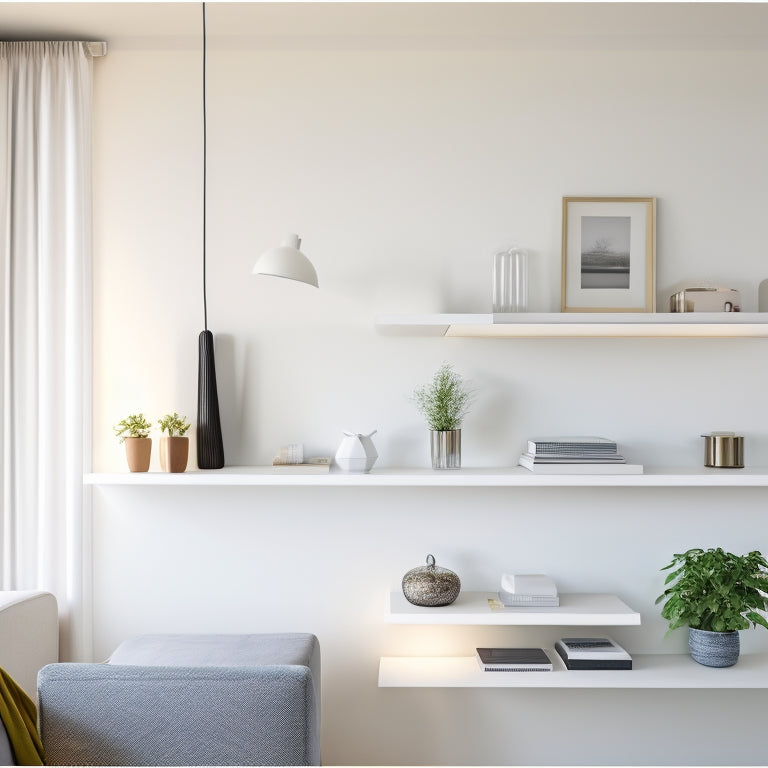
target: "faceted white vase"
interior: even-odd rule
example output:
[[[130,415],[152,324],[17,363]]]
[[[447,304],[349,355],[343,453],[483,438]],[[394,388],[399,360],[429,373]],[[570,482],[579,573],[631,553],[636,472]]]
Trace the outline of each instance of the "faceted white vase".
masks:
[[[367,435],[356,433],[344,432],[344,437],[336,453],[335,458],[337,465],[345,472],[369,472],[378,458],[378,454],[371,438],[377,432],[375,430]]]

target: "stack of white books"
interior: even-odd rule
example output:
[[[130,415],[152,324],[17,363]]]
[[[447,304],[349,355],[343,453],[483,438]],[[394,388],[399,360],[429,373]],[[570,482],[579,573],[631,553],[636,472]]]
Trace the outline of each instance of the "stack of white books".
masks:
[[[549,576],[542,574],[526,574],[520,575],[505,573],[502,577],[499,592],[499,599],[505,607],[554,607],[559,606],[559,597],[556,585]]]
[[[618,444],[609,438],[589,437],[551,437],[533,438],[527,441],[527,451],[520,456],[519,464],[530,471],[546,474],[643,474],[643,466],[639,464],[629,464],[624,456],[618,453]]]

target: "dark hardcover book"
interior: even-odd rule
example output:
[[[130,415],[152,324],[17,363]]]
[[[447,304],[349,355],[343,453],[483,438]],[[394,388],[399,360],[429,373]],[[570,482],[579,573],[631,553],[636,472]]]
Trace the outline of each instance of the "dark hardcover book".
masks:
[[[484,671],[552,671],[553,667],[551,660],[542,648],[477,648],[477,656],[479,664]]]
[[[570,659],[566,649],[559,640],[555,645],[555,650],[559,654],[568,670],[632,670],[632,662],[631,658],[609,659]]]

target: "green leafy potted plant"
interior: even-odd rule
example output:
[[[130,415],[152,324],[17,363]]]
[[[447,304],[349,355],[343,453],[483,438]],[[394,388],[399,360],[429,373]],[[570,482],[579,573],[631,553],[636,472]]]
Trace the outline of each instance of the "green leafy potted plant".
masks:
[[[666,600],[661,613],[669,622],[669,632],[681,626],[689,626],[689,646],[693,660],[705,665],[720,667],[731,666],[737,662],[740,650],[739,631],[760,625],[768,629],[768,620],[759,612],[768,609],[766,590],[768,586],[768,563],[758,550],[741,556],[726,552],[720,548],[704,550],[696,548],[681,554],[675,554],[671,563],[661,570],[675,569],[666,578],[665,585],[669,585],[655,603]]]
[[[417,408],[426,419],[430,434],[432,465],[433,469],[458,469],[461,465],[461,426],[471,403],[471,393],[467,389],[463,379],[448,363],[443,363],[433,377],[429,384],[420,386],[414,391],[413,398]]]
[[[130,472],[148,472],[150,462],[152,441],[149,435],[151,425],[142,413],[129,415],[114,426],[114,430],[121,443],[125,443],[126,455],[128,465]]]
[[[160,451],[160,457],[161,469],[166,472],[177,473],[184,472],[187,468],[189,448],[189,438],[185,436],[190,424],[185,417],[181,417],[175,412],[171,414],[167,414],[158,421],[161,431],[169,433],[161,438]]]

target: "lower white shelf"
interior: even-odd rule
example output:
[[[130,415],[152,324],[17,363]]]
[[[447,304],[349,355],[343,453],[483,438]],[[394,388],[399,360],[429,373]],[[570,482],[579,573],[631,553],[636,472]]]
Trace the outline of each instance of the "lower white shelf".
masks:
[[[680,689],[705,688],[735,689],[744,688],[761,689],[768,688],[768,654],[742,654],[737,664],[728,668],[712,668],[703,666],[694,661],[686,654],[633,654],[633,670],[570,671],[566,669],[553,649],[546,649],[555,666],[552,672],[483,672],[475,657],[381,657],[379,669],[379,687],[435,687],[472,688],[487,687],[544,688],[676,688]]]

